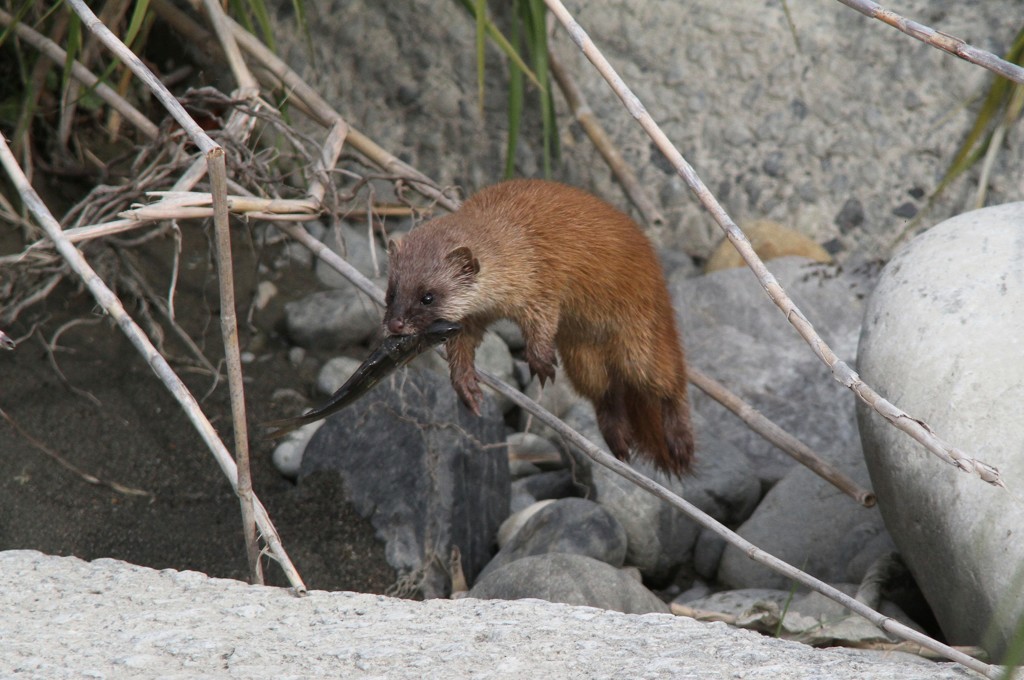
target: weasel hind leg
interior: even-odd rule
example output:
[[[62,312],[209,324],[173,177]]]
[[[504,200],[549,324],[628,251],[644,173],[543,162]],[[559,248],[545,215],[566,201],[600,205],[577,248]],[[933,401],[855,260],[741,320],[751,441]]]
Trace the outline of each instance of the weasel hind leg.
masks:
[[[612,454],[620,460],[626,461],[630,460],[631,442],[634,438],[626,402],[625,391],[619,383],[613,381],[603,396],[595,402],[595,409],[599,428],[604,439]]]

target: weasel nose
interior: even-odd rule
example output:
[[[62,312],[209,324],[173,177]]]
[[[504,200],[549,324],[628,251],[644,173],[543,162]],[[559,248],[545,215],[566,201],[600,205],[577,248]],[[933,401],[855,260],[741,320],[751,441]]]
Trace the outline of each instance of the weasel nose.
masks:
[[[403,332],[405,325],[401,319],[393,318],[388,321],[387,326],[388,331],[393,334],[399,334]]]

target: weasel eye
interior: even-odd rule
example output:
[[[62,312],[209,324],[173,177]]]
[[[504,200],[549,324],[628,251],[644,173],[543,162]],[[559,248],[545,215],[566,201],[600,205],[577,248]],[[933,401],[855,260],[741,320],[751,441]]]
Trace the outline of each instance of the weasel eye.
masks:
[[[434,301],[434,294],[428,292],[423,295],[420,300],[421,304],[427,306],[431,305]]]

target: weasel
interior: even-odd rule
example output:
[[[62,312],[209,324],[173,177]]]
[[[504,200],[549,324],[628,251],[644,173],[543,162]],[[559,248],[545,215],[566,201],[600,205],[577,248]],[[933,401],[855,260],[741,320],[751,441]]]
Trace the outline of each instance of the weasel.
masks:
[[[678,476],[690,472],[694,451],[684,354],[663,273],[650,242],[628,216],[591,194],[563,184],[540,180],[511,180],[486,188],[469,198],[457,212],[428,221],[388,247],[390,266],[384,326],[388,334],[418,334],[439,318],[460,323],[463,330],[446,341],[452,384],[464,403],[479,416],[482,394],[474,367],[475,351],[488,324],[502,317],[520,325],[526,341],[525,357],[533,374],[543,383],[555,377],[556,348],[573,387],[594,404],[601,433],[614,456],[627,461],[633,452],[652,461],[658,468]]]

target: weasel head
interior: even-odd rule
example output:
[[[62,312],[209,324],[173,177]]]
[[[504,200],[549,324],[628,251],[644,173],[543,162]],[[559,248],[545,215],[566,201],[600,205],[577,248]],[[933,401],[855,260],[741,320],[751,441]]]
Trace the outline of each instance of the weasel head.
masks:
[[[420,333],[436,320],[460,321],[474,311],[480,263],[468,246],[451,247],[439,242],[408,237],[402,241],[389,241],[389,278],[384,319],[385,332],[392,335],[408,335]]]

